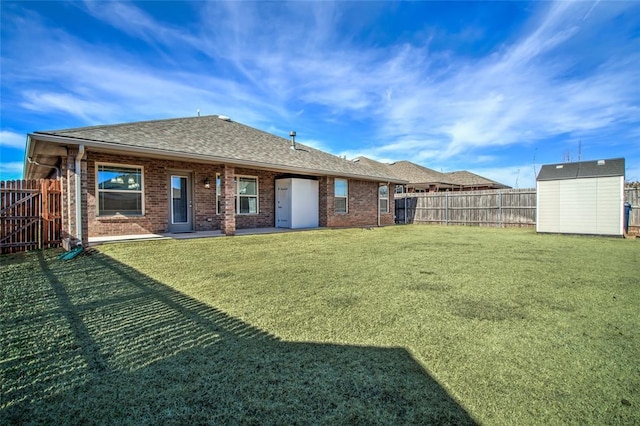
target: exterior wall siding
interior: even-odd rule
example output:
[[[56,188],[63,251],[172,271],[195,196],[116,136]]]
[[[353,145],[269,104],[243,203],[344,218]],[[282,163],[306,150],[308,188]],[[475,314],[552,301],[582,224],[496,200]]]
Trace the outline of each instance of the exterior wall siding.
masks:
[[[537,182],[537,211],[536,226],[537,232],[603,235],[623,235],[622,224],[624,195],[623,190],[624,186],[623,177],[600,177],[546,181]]]

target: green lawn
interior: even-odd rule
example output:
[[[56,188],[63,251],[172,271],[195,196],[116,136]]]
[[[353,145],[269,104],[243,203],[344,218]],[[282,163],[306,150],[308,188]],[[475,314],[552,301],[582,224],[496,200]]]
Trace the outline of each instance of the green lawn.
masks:
[[[401,226],[369,229],[329,230],[223,238],[107,244],[71,261],[57,260],[58,250],[0,257],[2,283],[0,289],[0,423],[259,424],[426,424],[430,423],[535,424],[547,423],[640,424],[640,242],[631,240],[537,234],[530,230],[424,226]]]

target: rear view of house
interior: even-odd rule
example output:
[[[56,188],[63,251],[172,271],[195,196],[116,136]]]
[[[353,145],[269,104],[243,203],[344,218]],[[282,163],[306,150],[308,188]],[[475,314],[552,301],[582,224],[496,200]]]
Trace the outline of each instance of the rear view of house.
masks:
[[[63,233],[68,243],[88,244],[90,238],[142,234],[220,230],[227,235],[233,235],[236,229],[268,227],[343,227],[393,224],[393,191],[388,190],[404,180],[363,163],[353,162],[298,143],[294,132],[286,139],[243,125],[223,116],[194,117],[37,132],[28,135],[24,175],[26,179],[58,177],[62,181],[63,203]]]
[[[625,162],[623,158],[547,165],[542,166],[537,178],[537,232],[623,236],[623,215]]]

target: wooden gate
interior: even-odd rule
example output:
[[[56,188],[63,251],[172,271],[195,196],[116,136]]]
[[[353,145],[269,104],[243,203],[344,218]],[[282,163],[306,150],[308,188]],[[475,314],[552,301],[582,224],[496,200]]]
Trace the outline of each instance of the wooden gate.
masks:
[[[61,188],[59,180],[41,180],[4,181],[0,183],[0,254],[29,250],[56,247],[61,244]]]

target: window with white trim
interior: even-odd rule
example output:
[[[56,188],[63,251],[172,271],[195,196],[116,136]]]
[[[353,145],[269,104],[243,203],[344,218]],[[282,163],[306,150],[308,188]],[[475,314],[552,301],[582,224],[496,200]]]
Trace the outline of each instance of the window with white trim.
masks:
[[[344,179],[336,178],[334,184],[334,209],[336,213],[348,213],[348,180]]]
[[[389,211],[389,198],[388,185],[380,185],[379,188],[379,209],[380,213],[388,213]]]
[[[236,214],[258,214],[258,178],[249,176],[239,176],[234,179],[234,183],[236,199]]]
[[[123,215],[127,216],[144,215],[144,207],[143,166],[138,166],[111,164],[104,164],[96,163],[96,170],[97,216]]]
[[[235,214],[258,214],[259,210],[258,201],[258,177],[252,176],[236,176],[234,179],[235,212]],[[216,207],[218,215],[222,213],[221,200],[221,179],[220,174],[216,174],[216,179],[217,205]]]

